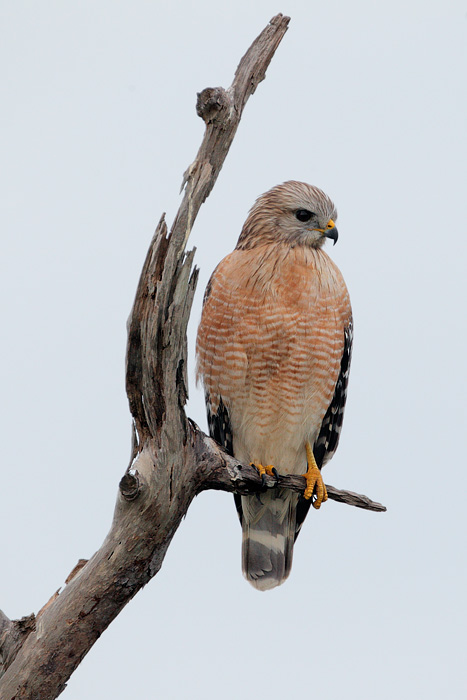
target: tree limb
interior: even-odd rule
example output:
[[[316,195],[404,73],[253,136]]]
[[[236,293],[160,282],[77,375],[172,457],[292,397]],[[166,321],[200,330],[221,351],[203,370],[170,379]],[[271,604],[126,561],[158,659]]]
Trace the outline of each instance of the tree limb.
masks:
[[[202,432],[194,422],[190,420],[197,445],[196,449],[198,469],[199,492],[210,489],[221,490],[244,495],[249,495],[270,488],[286,488],[303,495],[307,483],[303,476],[289,475],[279,475],[278,480],[274,477],[265,475],[261,478],[256,468],[250,465],[240,464],[235,458],[230,456],[213,440]],[[329,499],[364,509],[379,512],[386,512],[386,507],[379,503],[371,500],[367,496],[344,490],[338,489],[330,485],[326,485]]]
[[[15,623],[0,613],[0,658],[6,670],[0,684],[0,700],[20,699],[51,700],[62,692],[71,674],[94,643],[125,605],[159,570],[172,538],[194,497],[209,488],[248,493],[275,486],[275,480],[268,477],[263,485],[256,471],[228,456],[185,415],[187,392],[186,368],[187,364],[186,330],[198,275],[197,268],[192,269],[194,251],[185,252],[185,246],[199,209],[214,185],[237,129],[245,104],[261,80],[288,26],[289,18],[279,14],[272,19],[241,60],[230,89],[208,88],[198,95],[197,111],[206,123],[205,135],[196,158],[183,176],[184,197],[169,234],[163,215],[159,222],[144,264],[128,326],[127,366],[126,385],[133,425],[131,460],[126,473],[121,480],[111,528],[103,544],[88,562],[81,560],[69,576],[62,592],[54,594],[35,619],[33,615],[21,634],[21,621]],[[385,509],[366,498],[328,487],[330,498],[375,510]],[[300,477],[280,477],[280,487],[304,490],[304,480]]]

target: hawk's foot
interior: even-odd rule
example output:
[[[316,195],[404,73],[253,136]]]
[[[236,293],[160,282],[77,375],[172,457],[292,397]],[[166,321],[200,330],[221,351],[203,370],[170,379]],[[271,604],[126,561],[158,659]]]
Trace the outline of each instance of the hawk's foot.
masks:
[[[307,461],[308,467],[306,474],[302,475],[306,478],[307,485],[303,495],[306,500],[310,499],[315,491],[316,493],[316,499],[312,504],[315,509],[319,509],[322,503],[328,499],[327,491],[321,473],[316,463],[310,443],[307,441],[306,446]]]
[[[268,465],[256,464],[251,461],[250,465],[256,468],[259,474],[262,478],[263,486],[265,483],[265,475],[274,476],[278,481],[278,473],[276,469],[273,465]]]

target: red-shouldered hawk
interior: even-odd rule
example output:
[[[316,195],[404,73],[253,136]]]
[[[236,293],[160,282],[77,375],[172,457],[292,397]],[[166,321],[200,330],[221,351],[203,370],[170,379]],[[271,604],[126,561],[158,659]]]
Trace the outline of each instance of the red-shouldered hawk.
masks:
[[[327,237],[337,241],[336,210],[331,200],[318,188],[296,181],[289,181],[273,188],[258,198],[249,213],[234,251],[219,263],[207,286],[197,340],[198,376],[204,384],[210,435],[242,463],[254,463],[260,473],[303,474],[306,468],[307,487],[303,496],[284,489],[269,489],[255,496],[234,496],[243,529],[242,566],[245,577],[257,589],[266,590],[282,583],[290,573],[294,543],[311,503],[318,509],[327,496],[320,470],[333,455],[337,447],[343,419],[352,344],[352,314],[348,292],[340,271],[322,248]]]

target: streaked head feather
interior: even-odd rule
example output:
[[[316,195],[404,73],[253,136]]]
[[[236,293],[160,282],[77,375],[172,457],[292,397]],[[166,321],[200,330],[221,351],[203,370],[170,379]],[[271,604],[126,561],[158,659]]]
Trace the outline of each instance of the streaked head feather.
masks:
[[[302,182],[294,181],[288,181],[274,187],[259,197],[251,209],[244,225],[237,244],[237,248],[246,249],[269,243],[287,243],[292,246],[303,245],[314,247],[321,247],[325,240],[323,234],[316,230],[320,228],[325,229],[331,218],[334,222],[337,217],[337,211],[331,199],[319,188]],[[297,210],[306,210],[312,212],[315,216],[308,222],[299,221],[296,217]]]

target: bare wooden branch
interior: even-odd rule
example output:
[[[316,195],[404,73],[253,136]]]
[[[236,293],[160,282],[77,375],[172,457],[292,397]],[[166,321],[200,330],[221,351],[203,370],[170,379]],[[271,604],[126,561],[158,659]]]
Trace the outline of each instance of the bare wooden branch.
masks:
[[[274,477],[265,475],[261,478],[256,468],[250,465],[242,464],[228,454],[210,438],[203,433],[194,422],[190,421],[196,446],[198,470],[197,480],[199,484],[198,492],[210,489],[221,490],[244,495],[248,495],[269,488],[287,488],[303,495],[306,485],[305,477],[293,475],[279,475],[278,480]],[[379,512],[387,511],[385,506],[368,498],[367,496],[344,490],[338,489],[330,485],[326,485],[329,499],[364,509]]]
[[[289,18],[279,14],[272,19],[241,60],[230,89],[208,88],[198,95],[197,111],[206,123],[205,135],[196,158],[184,175],[184,197],[169,234],[163,215],[160,220],[146,257],[128,325],[127,370],[126,386],[133,423],[131,458],[127,471],[121,480],[111,528],[103,544],[89,561],[82,560],[67,579],[64,589],[56,593],[21,633],[18,623],[0,615],[0,657],[6,670],[0,684],[0,700],[24,699],[51,700],[59,695],[71,674],[97,639],[131,598],[159,571],[171,540],[194,497],[207,488],[243,493],[253,493],[263,488],[274,488],[277,482],[269,477],[262,483],[255,469],[230,457],[186,417],[184,408],[187,396],[187,364],[186,331],[197,280],[197,270],[193,268],[194,251],[185,252],[185,246],[199,209],[214,185],[235,134],[246,102],[264,76],[275,51],[287,29]],[[330,498],[372,510],[385,510],[365,497],[328,487]],[[305,483],[302,477],[279,477],[280,487],[301,491]]]

